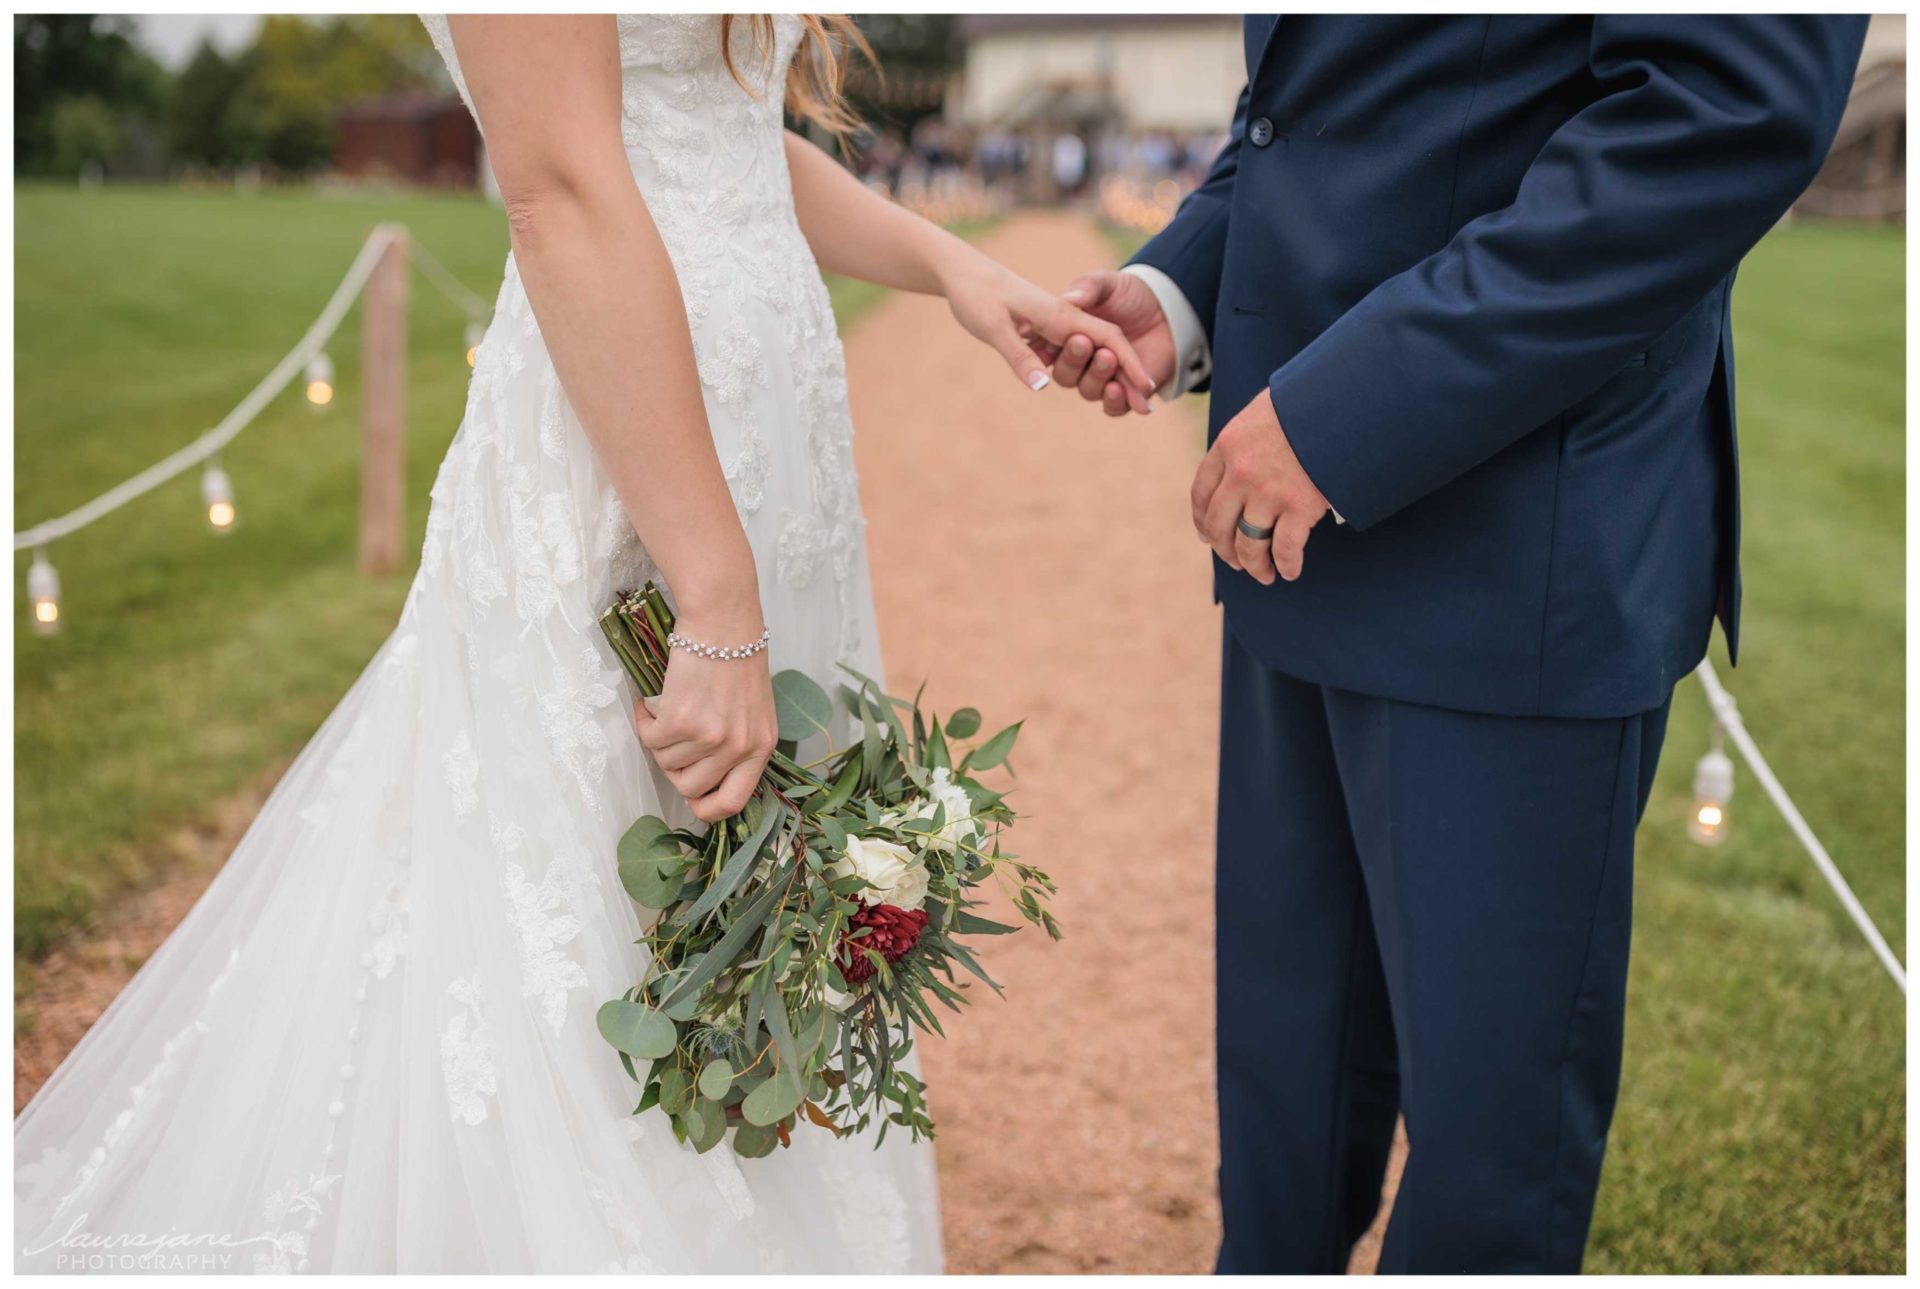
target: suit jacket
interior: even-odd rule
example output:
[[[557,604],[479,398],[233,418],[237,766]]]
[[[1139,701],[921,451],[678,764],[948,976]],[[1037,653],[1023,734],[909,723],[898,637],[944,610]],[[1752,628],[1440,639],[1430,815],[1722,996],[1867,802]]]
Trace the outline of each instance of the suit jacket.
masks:
[[[1656,707],[1703,655],[1717,606],[1731,646],[1737,645],[1739,534],[1729,293],[1738,261],[1814,178],[1836,131],[1864,38],[1863,16],[1247,17],[1247,79],[1228,142],[1204,183],[1135,259],[1171,276],[1208,324],[1213,357],[1212,434],[1265,387],[1304,469],[1348,523],[1314,528],[1300,580],[1267,588],[1216,563],[1216,588],[1232,628],[1266,664],[1305,679],[1380,696],[1490,713],[1617,717]]]

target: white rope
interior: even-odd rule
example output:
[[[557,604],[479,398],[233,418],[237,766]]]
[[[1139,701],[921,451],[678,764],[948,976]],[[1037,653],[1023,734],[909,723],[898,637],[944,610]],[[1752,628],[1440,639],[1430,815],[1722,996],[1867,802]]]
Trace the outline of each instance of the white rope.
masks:
[[[484,321],[491,312],[491,307],[484,299],[464,285],[449,269],[421,244],[415,242],[409,247],[412,257],[424,276],[449,300],[476,322]]]
[[[1838,869],[1772,771],[1745,726],[1734,701],[1720,681],[1710,660],[1704,658],[1696,671],[1706,692],[1713,719],[1736,747],[1900,990],[1906,994],[1906,978],[1903,968]]]
[[[69,513],[13,535],[14,551],[37,547],[64,538],[216,455],[221,449],[234,440],[327,343],[337,329],[385,251],[406,232],[398,225],[379,225],[371,233],[329,301],[300,341],[220,423],[186,446]]]

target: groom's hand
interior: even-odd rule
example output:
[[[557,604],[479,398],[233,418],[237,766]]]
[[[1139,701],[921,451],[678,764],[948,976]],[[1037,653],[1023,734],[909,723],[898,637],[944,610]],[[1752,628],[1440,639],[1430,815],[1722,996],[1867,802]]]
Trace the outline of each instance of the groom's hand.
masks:
[[[1192,517],[1200,535],[1231,568],[1245,571],[1264,585],[1271,585],[1277,576],[1293,582],[1302,572],[1305,545],[1312,527],[1329,512],[1329,503],[1307,475],[1288,442],[1273,407],[1270,390],[1265,389],[1223,427],[1199,468],[1191,490]],[[1238,526],[1241,519],[1256,529],[1273,528],[1270,539],[1251,538]]]
[[[1152,290],[1136,276],[1115,271],[1100,271],[1081,276],[1070,283],[1062,298],[1091,314],[1116,325],[1132,345],[1150,375],[1161,388],[1174,377],[1177,358],[1170,326]],[[1115,378],[1118,366],[1115,355],[1083,335],[1075,335],[1051,355],[1053,379],[1062,386],[1077,389],[1084,400],[1101,403],[1109,416],[1123,416],[1131,409],[1125,391]]]

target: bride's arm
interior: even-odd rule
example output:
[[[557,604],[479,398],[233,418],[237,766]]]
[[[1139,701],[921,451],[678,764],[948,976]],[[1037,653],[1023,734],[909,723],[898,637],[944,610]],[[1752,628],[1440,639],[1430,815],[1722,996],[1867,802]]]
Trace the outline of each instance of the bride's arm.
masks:
[[[739,646],[758,638],[763,627],[754,562],[712,443],[683,303],[674,270],[629,168],[620,135],[620,68],[613,16],[454,16],[449,25],[505,204],[516,263],[561,384],[636,530],[673,592],[683,634],[708,643]],[[746,660],[712,660],[675,652],[657,716],[636,712],[643,742],[702,819],[721,819],[743,807],[774,744],[775,726],[765,653]]]
[[[786,146],[798,220],[816,259],[823,269],[892,288],[945,297],[961,325],[1004,355],[1017,376],[1037,390],[1048,382],[1047,366],[1029,345],[1035,336],[1060,346],[1077,333],[1112,351],[1119,360],[1123,384],[1136,411],[1148,412],[1153,382],[1119,329],[1078,309],[1018,276],[953,234],[873,192],[818,147],[788,131]]]

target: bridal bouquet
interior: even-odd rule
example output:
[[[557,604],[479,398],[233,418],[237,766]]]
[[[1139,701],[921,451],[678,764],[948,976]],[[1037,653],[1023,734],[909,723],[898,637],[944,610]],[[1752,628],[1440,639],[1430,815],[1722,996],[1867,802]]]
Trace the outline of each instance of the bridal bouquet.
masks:
[[[1003,887],[1020,916],[1057,939],[1060,930],[1044,904],[1055,888],[1045,874],[1001,849],[1000,832],[1016,818],[1002,797],[975,776],[1005,764],[1019,731],[1017,723],[962,751],[982,727],[979,712],[963,707],[942,722],[852,671],[835,699],[800,671],[773,676],[780,740],[749,808],[728,821],[699,830],[674,829],[653,815],[636,820],[619,843],[619,874],[628,895],[659,916],[642,940],[652,961],[644,979],[598,1011],[598,1028],[642,1091],[635,1114],[655,1109],[670,1116],[676,1136],[704,1153],[730,1135],[737,1154],[758,1158],[785,1144],[801,1118],[838,1136],[880,1121],[876,1144],[893,1124],[919,1138],[933,1133],[921,1082],[901,1065],[919,1028],[943,1033],[934,1004],[956,1011],[968,999],[961,971],[1000,992],[963,938],[1010,933],[1018,928],[980,916],[971,895],[991,881]],[[601,618],[602,628],[643,697],[660,694],[674,616],[652,583],[621,597]],[[801,764],[799,744],[824,735],[828,752]],[[860,736],[836,749],[833,733],[857,728]]]

